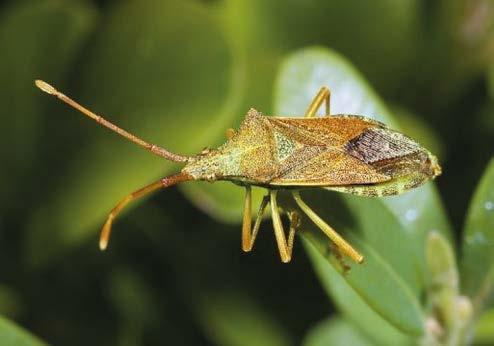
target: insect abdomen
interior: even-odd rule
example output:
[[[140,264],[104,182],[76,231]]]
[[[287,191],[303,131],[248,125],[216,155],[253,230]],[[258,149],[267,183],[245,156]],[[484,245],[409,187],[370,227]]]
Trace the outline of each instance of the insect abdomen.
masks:
[[[397,195],[419,186],[430,178],[420,173],[408,175],[386,182],[377,184],[361,185],[338,186],[326,187],[324,188],[329,190],[367,197],[380,197]]]

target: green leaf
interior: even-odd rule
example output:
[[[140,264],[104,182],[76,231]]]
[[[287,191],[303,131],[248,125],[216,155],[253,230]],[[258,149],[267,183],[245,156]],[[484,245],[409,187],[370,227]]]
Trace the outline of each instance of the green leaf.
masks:
[[[0,75],[2,79],[0,86],[0,102],[4,116],[2,118],[2,129],[9,129],[2,132],[0,151],[3,166],[10,168],[0,170],[0,179],[5,182],[17,180],[23,184],[0,184],[0,208],[4,210],[21,205],[25,207],[25,200],[17,197],[39,182],[31,176],[36,163],[40,161],[39,141],[43,139],[42,135],[45,123],[43,116],[43,101],[33,84],[35,78],[48,78],[54,80],[62,80],[77,56],[84,42],[94,25],[96,14],[91,6],[82,2],[38,0],[25,3],[17,3],[2,9],[0,20]]]
[[[111,8],[98,36],[88,49],[88,56],[80,74],[82,78],[78,99],[92,109],[106,115],[111,120],[147,140],[184,154],[195,153],[224,134],[224,130],[231,121],[231,109],[236,106],[237,73],[228,42],[216,21],[202,4],[196,2],[145,0],[135,1],[116,2]],[[56,254],[96,233],[111,208],[126,194],[179,168],[154,156],[81,118],[87,140],[82,143],[45,202],[32,219],[29,228],[28,250],[31,264],[40,264]],[[81,117],[76,112],[67,110],[67,116]]]
[[[0,317],[0,339],[3,345],[16,346],[29,346],[46,345],[46,344],[33,335],[23,329],[7,319],[1,316]]]
[[[316,324],[306,335],[302,344],[304,346],[317,346],[340,345],[365,346],[376,345],[370,341],[353,325],[341,317],[335,317],[330,319],[326,319]]]
[[[309,205],[319,205],[314,209],[331,224],[338,223],[347,226],[336,230],[351,228],[353,236],[357,230],[359,234],[354,236],[372,254],[363,267],[372,268],[372,275],[355,274],[345,277],[349,290],[354,290],[376,311],[396,326],[413,333],[420,333],[422,326],[421,315],[418,309],[418,299],[424,286],[425,276],[424,250],[425,238],[430,231],[437,230],[450,239],[450,229],[442,206],[434,186],[430,183],[397,197],[367,199],[341,194],[343,204],[330,198],[334,194],[324,191],[308,191],[303,194]],[[382,121],[396,129],[396,123],[382,102],[354,68],[339,55],[328,50],[315,47],[299,51],[286,58],[281,68],[277,84],[275,103],[276,114],[293,116],[303,114],[320,87],[327,86],[331,89],[331,114],[360,114]],[[396,285],[395,289],[405,291],[395,294],[407,296],[408,300],[393,296],[394,289],[390,289],[389,295],[374,289],[372,282],[387,282],[391,276]],[[396,312],[405,308],[415,311],[410,317],[410,321],[401,320]],[[352,307],[353,301],[341,301],[338,305]],[[322,240],[321,249],[327,249],[328,245],[327,240]],[[360,273],[360,267],[356,265],[351,270]],[[399,299],[389,305],[393,298]],[[406,305],[401,307],[400,302]]]
[[[320,270],[325,273],[319,273],[322,284],[325,289],[333,298],[335,303],[346,319],[356,325],[366,335],[377,344],[395,345],[406,344],[410,339],[373,310],[348,284],[345,280],[333,267],[321,262]],[[318,261],[317,256],[311,260]]]
[[[494,308],[484,312],[480,317],[475,326],[475,330],[474,335],[475,344],[479,344],[488,345],[494,344]]]
[[[315,256],[311,256],[311,261],[314,263],[316,272],[320,279],[324,289],[327,291],[328,295],[332,296],[336,305],[343,314],[347,320],[358,326],[363,333],[378,344],[404,344],[408,337],[399,331],[386,320],[374,311],[362,297],[353,289],[349,285],[345,278],[336,271],[332,266],[328,266],[326,260],[319,253],[315,251]],[[313,246],[304,240],[305,246],[313,251]]]
[[[417,298],[413,296],[412,292],[383,259],[369,247],[357,241],[357,238],[352,236],[348,238],[358,247],[367,258],[362,265],[356,265],[351,268],[350,272],[344,275],[347,285],[346,289],[355,291],[360,298],[373,310],[395,327],[408,334],[419,337],[422,333],[425,321]],[[328,292],[333,293],[332,280],[340,275],[329,263],[333,263],[334,259],[328,253],[327,243],[320,236],[315,236],[311,233],[304,233],[304,244],[318,276],[322,281]],[[382,335],[377,335],[375,330],[371,335],[375,338],[386,337]],[[399,333],[395,331],[392,336],[397,338]],[[381,330],[390,329],[381,325]],[[365,321],[360,318],[359,325]],[[354,303],[350,300],[347,304]],[[342,302],[336,302],[341,306]]]
[[[494,280],[494,252],[492,251],[494,242],[494,158],[488,165],[478,185],[471,201],[466,221],[462,246],[461,273],[462,289],[464,293],[473,299],[475,309],[478,314],[483,300],[488,295]]]

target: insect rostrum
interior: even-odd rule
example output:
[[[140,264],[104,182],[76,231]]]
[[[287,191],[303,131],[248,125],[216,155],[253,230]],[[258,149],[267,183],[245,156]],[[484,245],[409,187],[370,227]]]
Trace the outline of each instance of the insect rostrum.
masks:
[[[436,157],[412,139],[374,120],[356,115],[330,115],[330,91],[323,86],[311,103],[304,117],[268,117],[253,109],[249,110],[238,131],[229,130],[227,142],[216,149],[206,150],[194,156],[178,155],[158,146],[144,141],[83,107],[45,82],[37,80],[36,85],[42,90],[57,97],[99,123],[159,156],[173,161],[186,163],[180,173],[166,177],[130,194],[120,201],[110,213],[101,233],[100,248],[106,249],[113,220],[129,202],[159,189],[192,180],[203,180],[208,181],[227,180],[243,186],[246,190],[242,231],[242,247],[244,251],[252,250],[265,208],[270,204],[274,230],[282,262],[289,262],[291,258],[295,233],[299,224],[300,215],[292,211],[286,213],[290,222],[288,238],[284,231],[277,202],[277,194],[279,189],[289,189],[298,207],[333,241],[337,251],[359,263],[363,261],[363,256],[317,215],[302,199],[298,190],[309,187],[320,187],[330,190],[371,197],[396,195],[418,186],[440,174],[441,170]],[[262,201],[253,228],[251,222],[251,185],[267,188],[268,192]],[[326,116],[316,117],[317,110],[325,103]]]

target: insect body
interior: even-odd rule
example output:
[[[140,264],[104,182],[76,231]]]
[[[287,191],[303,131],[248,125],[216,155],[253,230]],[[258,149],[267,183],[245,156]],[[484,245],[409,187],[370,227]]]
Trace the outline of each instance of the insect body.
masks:
[[[286,213],[291,224],[287,238],[284,231],[277,202],[277,194],[280,189],[290,189],[296,204],[334,243],[338,251],[359,263],[363,261],[363,256],[349,244],[314,212],[302,199],[297,190],[308,187],[319,187],[336,191],[371,197],[396,195],[418,186],[442,173],[436,157],[413,140],[377,121],[354,115],[330,115],[330,90],[323,87],[314,99],[303,118],[279,117],[267,117],[253,109],[249,110],[238,131],[229,130],[228,141],[217,149],[206,150],[195,156],[181,156],[144,141],[93,113],[44,82],[36,80],[36,85],[44,91],[57,97],[98,122],[152,152],[169,160],[186,163],[180,173],[162,179],[128,195],[111,211],[101,233],[100,248],[106,249],[113,220],[129,202],[156,190],[190,180],[203,180],[207,181],[228,180],[243,186],[246,190],[242,231],[242,247],[244,251],[252,250],[265,208],[270,204],[274,230],[282,262],[290,262],[294,237],[300,218],[296,211]],[[251,185],[267,188],[268,192],[262,201],[253,228],[251,222]],[[314,117],[322,104],[326,106],[326,117]]]

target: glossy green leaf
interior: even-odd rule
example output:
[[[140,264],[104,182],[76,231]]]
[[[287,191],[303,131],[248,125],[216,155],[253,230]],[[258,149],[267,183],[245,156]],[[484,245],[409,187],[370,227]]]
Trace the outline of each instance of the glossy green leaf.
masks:
[[[374,311],[362,297],[354,290],[350,287],[344,277],[337,272],[332,266],[328,266],[326,260],[316,252],[317,256],[313,256],[311,259],[315,265],[315,269],[319,276],[324,289],[333,297],[335,303],[346,319],[359,327],[362,332],[378,344],[404,344],[409,337],[399,331],[387,321]],[[312,245],[305,242],[308,249],[314,249]]]
[[[302,346],[317,346],[340,345],[365,346],[376,345],[365,337],[358,329],[343,318],[339,317],[336,317],[324,320],[316,324],[308,333],[304,339]]]
[[[492,251],[494,242],[494,160],[491,160],[484,172],[471,201],[466,221],[462,247],[461,272],[461,277],[462,289],[464,293],[473,299],[475,309],[479,312],[481,302],[486,296],[494,281],[494,252]]]
[[[376,253],[369,247],[358,241],[356,237],[351,236],[347,238],[360,249],[366,258],[365,262],[361,265],[354,265],[348,273],[344,275],[349,290],[354,290],[361,299],[375,312],[399,330],[416,337],[422,334],[425,321],[418,300],[404,282],[383,259],[380,255]],[[315,268],[316,272],[325,285],[330,286],[334,277],[340,275],[329,263],[333,263],[334,259],[328,250],[328,245],[322,237],[315,236],[311,233],[304,233],[304,245]],[[376,330],[371,335],[375,338],[390,336],[376,335]],[[381,324],[381,330],[390,329],[385,327]],[[365,322],[360,316],[359,324]],[[390,335],[394,337],[399,333],[394,332]],[[328,292],[332,292],[332,288],[327,288]],[[346,303],[354,305],[352,300]],[[337,302],[341,306],[343,302]]]
[[[149,141],[157,143],[177,152],[188,154],[196,153],[209,143],[216,142],[219,136],[223,137],[232,115],[230,110],[235,106],[238,83],[229,45],[216,21],[202,4],[194,2],[146,0],[140,1],[115,2],[98,36],[88,49],[89,53],[81,73],[80,93],[66,91],[69,95],[78,94],[79,100],[116,123]],[[28,243],[31,264],[40,263],[69,246],[77,243],[96,233],[111,208],[125,195],[179,168],[153,155],[81,118],[81,125],[87,138],[70,161],[68,169],[62,174],[52,193],[31,221]],[[82,117],[73,111],[67,110],[67,116]]]
[[[400,196],[378,199],[373,199],[342,195],[343,203],[331,199],[332,193],[324,191],[310,191],[302,193],[309,205],[316,205],[315,210],[331,224],[338,223],[346,225],[359,240],[374,255],[367,260],[367,266],[375,269],[374,276],[358,275],[346,277],[348,289],[356,291],[369,305],[386,319],[401,328],[407,328],[408,322],[415,333],[419,332],[422,327],[417,309],[419,296],[424,286],[425,275],[424,252],[425,236],[434,229],[444,234],[449,238],[449,226],[436,191],[432,183],[428,184]],[[276,114],[293,116],[303,114],[308,105],[321,86],[328,86],[331,90],[331,114],[360,114],[385,122],[393,128],[397,127],[388,110],[356,70],[339,55],[322,48],[309,48],[295,53],[287,58],[281,68],[277,84],[275,102]],[[405,289],[413,294],[405,294],[410,300],[401,300],[415,313],[409,322],[397,320],[401,318],[396,312],[403,309],[398,300],[388,305],[393,298],[394,289],[390,289],[390,295],[383,294],[373,288],[371,282],[386,282],[390,276],[396,279],[396,290]],[[352,306],[352,301],[343,301],[339,305]],[[328,242],[323,242],[322,247],[328,247]],[[351,270],[360,270],[355,264]],[[376,294],[364,296],[370,292]]]
[[[93,26],[96,14],[91,6],[82,2],[40,0],[23,3],[16,3],[3,9],[0,18],[0,70],[1,81],[0,86],[0,103],[2,107],[2,136],[0,140],[0,155],[2,159],[2,166],[9,168],[0,170],[0,180],[7,182],[17,179],[26,181],[23,185],[6,183],[0,185],[0,208],[4,210],[19,205],[25,206],[25,201],[17,197],[33,184],[40,184],[32,177],[33,169],[40,156],[38,144],[41,139],[44,126],[43,102],[33,85],[34,79],[43,77],[55,80],[66,80],[66,75]]]
[[[480,317],[475,326],[474,332],[474,336],[475,344],[488,345],[494,344],[494,309],[490,309],[492,310],[485,311]]]
[[[22,328],[5,318],[0,315],[0,340],[3,345],[16,346],[36,346],[47,345],[35,336],[26,331]]]

